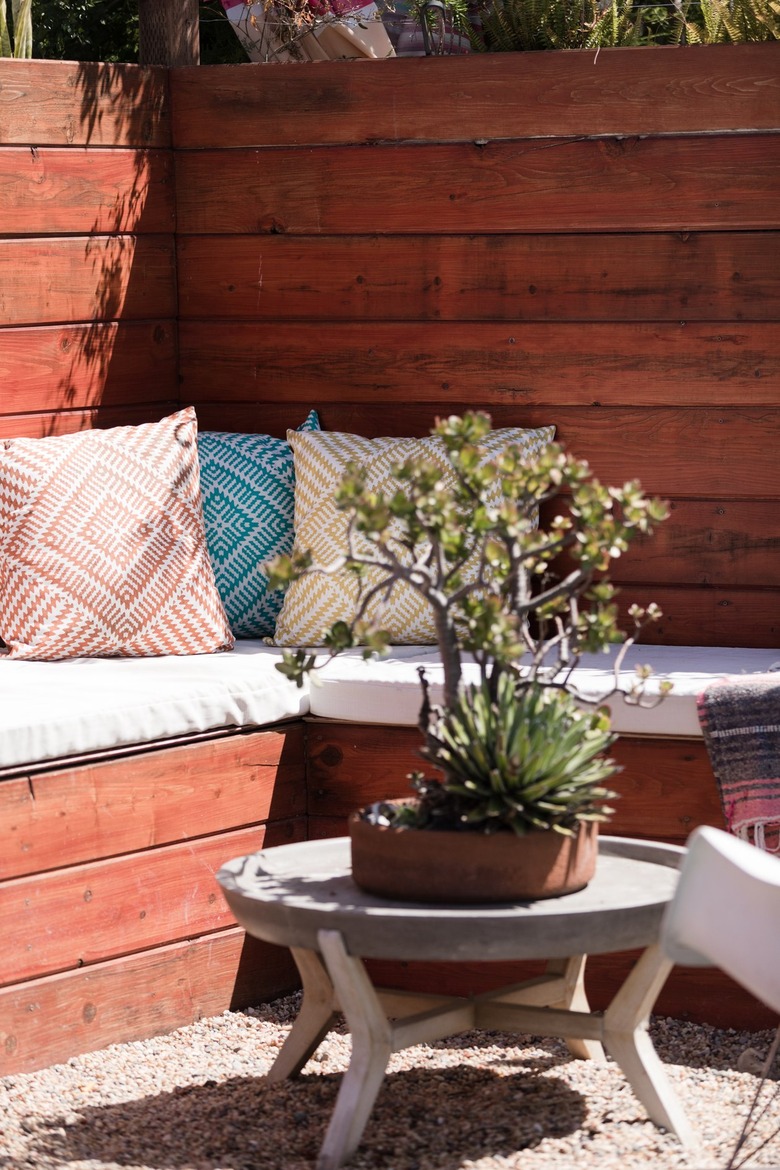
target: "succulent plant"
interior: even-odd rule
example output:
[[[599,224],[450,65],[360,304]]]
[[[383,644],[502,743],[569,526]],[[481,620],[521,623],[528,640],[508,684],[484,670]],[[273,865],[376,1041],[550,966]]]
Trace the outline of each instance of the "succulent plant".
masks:
[[[463,687],[453,707],[431,711],[426,722],[426,742],[421,754],[443,772],[443,779],[428,780],[419,772],[411,778],[420,800],[393,819],[393,823],[426,828],[477,829],[488,833],[508,828],[520,836],[532,829],[552,829],[570,835],[580,820],[604,821],[612,811],[605,803],[616,795],[601,784],[618,769],[615,761],[604,755],[615,739],[604,711],[584,711],[567,691],[517,679],[509,673],[501,673],[495,697],[488,682]]]

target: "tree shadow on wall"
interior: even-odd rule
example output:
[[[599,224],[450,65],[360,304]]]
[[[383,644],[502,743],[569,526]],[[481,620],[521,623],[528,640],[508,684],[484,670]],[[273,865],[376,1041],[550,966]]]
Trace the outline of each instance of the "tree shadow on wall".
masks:
[[[3,410],[18,415],[18,433],[44,434],[158,418],[177,406],[173,164],[167,70],[137,66],[35,61],[9,63],[29,69],[28,83],[12,112],[11,142],[28,146],[15,152],[17,172],[11,179],[17,238],[9,255],[20,257],[5,283],[0,324],[10,326],[0,337],[10,368],[15,372]],[[18,73],[8,75],[18,86]]]

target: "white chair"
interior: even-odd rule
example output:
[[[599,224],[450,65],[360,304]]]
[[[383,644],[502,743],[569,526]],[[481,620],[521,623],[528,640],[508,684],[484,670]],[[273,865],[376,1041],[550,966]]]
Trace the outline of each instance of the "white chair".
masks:
[[[661,947],[671,961],[692,966],[716,965],[771,1008],[780,1012],[780,859],[716,828],[700,827],[691,834],[674,897],[667,909],[661,926]],[[737,1066],[760,1076],[756,1093],[724,1170],[737,1170],[779,1133],[780,1129],[747,1154],[748,1143],[754,1144],[756,1122],[776,1100],[775,1092],[759,1114],[759,1102],[766,1079],[780,1046],[780,1026],[765,1060],[760,1061],[760,1054],[751,1049],[741,1055],[760,1062],[760,1067]]]
[[[780,1012],[780,857],[769,854],[723,831],[709,827],[700,827],[691,834],[674,898],[667,909],[661,928],[661,946],[671,960],[682,965],[719,967],[769,1007]]]

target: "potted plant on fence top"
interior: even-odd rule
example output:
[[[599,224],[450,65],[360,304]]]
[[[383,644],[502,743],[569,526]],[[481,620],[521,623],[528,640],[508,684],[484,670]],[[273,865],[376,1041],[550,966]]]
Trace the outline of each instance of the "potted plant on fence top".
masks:
[[[350,572],[360,582],[354,619],[336,622],[323,636],[325,660],[362,643],[365,658],[386,652],[389,640],[375,603],[403,581],[431,605],[443,672],[443,701],[432,703],[429,681],[420,668],[422,756],[438,774],[412,773],[413,796],[402,802],[378,802],[351,816],[353,880],[372,893],[421,901],[510,901],[570,892],[586,885],[595,871],[598,823],[609,817],[612,794],[603,784],[619,767],[606,753],[614,740],[607,711],[578,700],[571,675],[581,655],[624,643],[615,668],[615,691],[620,660],[642,625],[661,615],[656,606],[628,610],[635,627],[630,639],[619,629],[615,593],[606,571],[637,533],[647,533],[667,515],[664,502],[646,497],[636,481],[619,488],[602,486],[586,464],[552,443],[535,454],[510,445],[497,460],[485,460],[479,446],[492,426],[488,415],[471,413],[437,422],[432,434],[442,440],[453,474],[445,484],[438,464],[416,458],[392,469],[398,488],[393,494],[368,491],[363,467],[351,463],[335,496],[335,506],[349,517],[347,546],[338,565],[316,566],[307,550],[297,548],[271,565],[271,584],[282,587],[308,573]],[[278,668],[298,682],[323,659],[314,652],[300,649],[286,652]],[[640,703],[648,671],[641,670],[626,697]],[[493,883],[469,890],[469,877]]]

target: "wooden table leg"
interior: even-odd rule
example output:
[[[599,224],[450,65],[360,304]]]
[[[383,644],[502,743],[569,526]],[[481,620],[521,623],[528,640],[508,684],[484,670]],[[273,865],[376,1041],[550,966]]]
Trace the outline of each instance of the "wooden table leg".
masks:
[[[561,975],[565,984],[565,993],[560,1001],[551,1002],[549,1006],[590,1013],[590,1008],[585,990],[584,979],[586,955],[576,955],[565,959],[548,960],[546,969],[547,975]],[[602,1061],[606,1059],[604,1049],[601,1042],[573,1037],[566,1037],[565,1042],[570,1052],[575,1058]]]
[[[319,931],[318,943],[351,1034],[352,1052],[349,1067],[343,1077],[336,1103],[317,1162],[317,1170],[335,1170],[357,1148],[382,1083],[389,1058],[393,1049],[392,1026],[386,1016],[361,960],[348,955],[341,934],[335,931]]]
[[[636,1095],[653,1121],[676,1135],[686,1148],[696,1150],[698,1140],[668,1079],[663,1065],[655,1051],[647,1031],[648,1018],[656,999],[673,965],[656,943],[645,951],[605,1012],[603,1020],[603,1041],[608,1052],[617,1061]]]
[[[333,1022],[335,1015],[334,991],[332,983],[317,952],[299,948],[290,948],[300,974],[303,987],[303,998],[301,1008],[285,1041],[267,1077],[269,1082],[274,1083],[298,1074],[319,1045]]]

